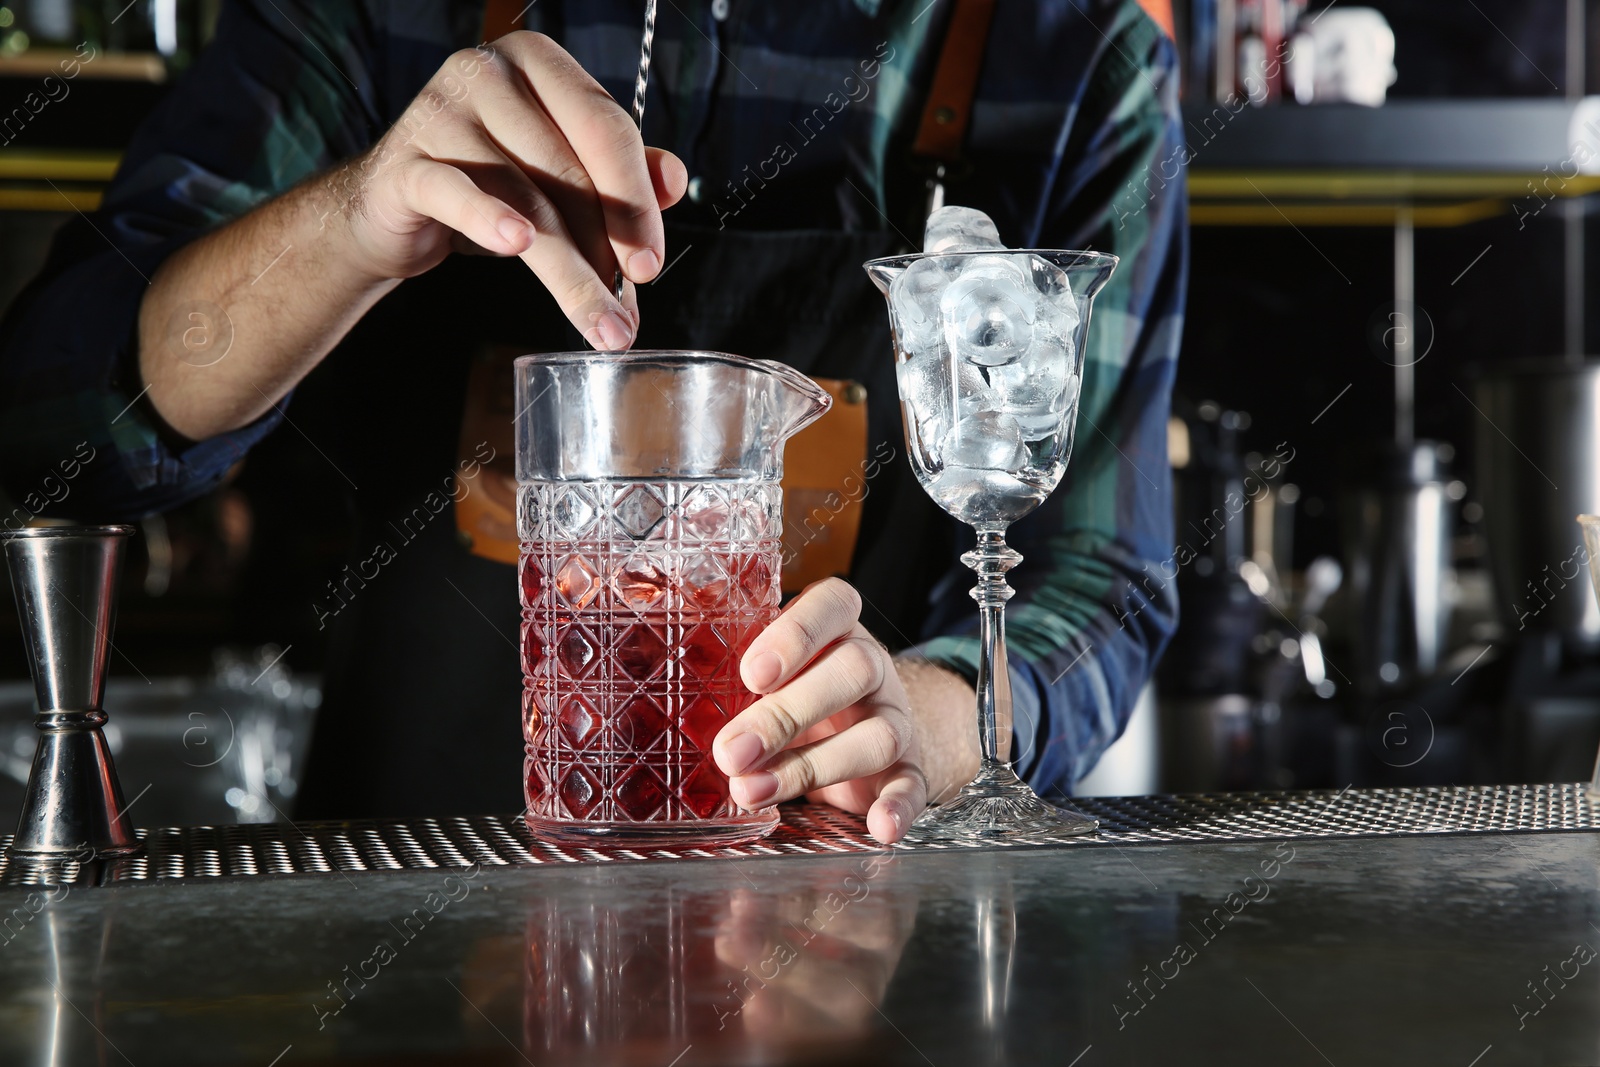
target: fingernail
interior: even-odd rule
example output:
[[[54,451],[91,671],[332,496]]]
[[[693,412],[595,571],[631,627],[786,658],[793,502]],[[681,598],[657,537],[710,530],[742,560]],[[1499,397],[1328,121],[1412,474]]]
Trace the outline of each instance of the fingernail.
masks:
[[[597,349],[607,351],[621,351],[626,349],[631,340],[632,332],[626,321],[616,311],[596,312],[591,315],[592,326],[583,336]]]
[[[754,809],[766,804],[775,796],[779,785],[777,775],[764,771],[756,774],[734,778],[730,784],[730,789],[740,806],[749,809]]]
[[[638,282],[650,281],[656,274],[660,265],[660,259],[652,249],[643,249],[631,255],[627,264],[629,279]]]
[[[724,772],[732,776],[739,775],[752,766],[762,757],[764,749],[760,738],[751,733],[739,733],[721,744],[722,757],[719,761]]]
[[[526,243],[526,239],[532,232],[532,226],[525,221],[511,217],[507,217],[498,223],[497,230],[506,241],[514,247],[519,247]]]
[[[775,683],[782,674],[783,666],[780,657],[775,653],[768,651],[756,655],[744,664],[743,671],[746,684],[751,691],[759,693],[765,691]]]

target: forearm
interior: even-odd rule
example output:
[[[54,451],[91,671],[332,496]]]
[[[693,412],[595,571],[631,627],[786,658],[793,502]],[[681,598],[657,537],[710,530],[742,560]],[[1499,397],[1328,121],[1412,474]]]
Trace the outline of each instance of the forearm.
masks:
[[[945,802],[976,775],[979,765],[979,754],[975,691],[963,676],[950,669],[913,653],[896,656],[895,667],[905,688],[916,727],[922,734],[923,771],[929,784],[929,799],[933,802]]]
[[[141,304],[138,327],[140,372],[151,403],[168,426],[189,439],[200,440],[250,424],[283,398],[397,281],[359,268],[351,252],[350,231],[343,212],[335,210],[334,183],[315,178],[201,238],[169,257],[155,274]]]

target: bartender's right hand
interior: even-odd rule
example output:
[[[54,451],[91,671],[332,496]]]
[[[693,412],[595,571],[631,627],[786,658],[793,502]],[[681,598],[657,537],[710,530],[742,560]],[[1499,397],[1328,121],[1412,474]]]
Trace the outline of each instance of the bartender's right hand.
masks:
[[[520,257],[553,295],[572,324],[596,349],[621,350],[632,344],[637,326],[637,305],[630,285],[620,305],[611,290],[618,265],[628,282],[642,284],[659,275],[666,254],[661,210],[680,200],[688,183],[685,165],[668,151],[645,147],[631,117],[568,53],[543,34],[520,31],[450,57],[407,109],[403,118],[366,154],[345,164],[334,176],[353,266],[375,279],[403,279],[429,270],[466,242],[489,254]]]
[[[742,808],[755,809],[802,796],[865,816],[871,836],[887,845],[903,837],[930,798],[942,801],[975,775],[978,767],[977,732],[971,728],[975,692],[959,674],[915,656],[894,657],[860,624],[862,597],[848,582],[833,577],[807,586],[747,648],[740,664],[741,679],[759,698],[721,729],[712,749],[717,764],[730,778],[730,795]]]

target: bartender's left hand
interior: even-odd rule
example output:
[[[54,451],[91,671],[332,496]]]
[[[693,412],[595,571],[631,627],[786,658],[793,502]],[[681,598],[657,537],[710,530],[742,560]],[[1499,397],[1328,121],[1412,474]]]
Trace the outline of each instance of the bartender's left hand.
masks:
[[[750,646],[740,662],[743,683],[760,698],[721,730],[713,747],[717,765],[730,776],[731,797],[744,808],[754,809],[802,796],[866,816],[870,834],[885,844],[900,839],[931,798],[942,799],[971,779],[978,767],[973,690],[961,676],[924,660],[896,659],[860,624],[861,597],[847,582],[830,578],[806,588]]]

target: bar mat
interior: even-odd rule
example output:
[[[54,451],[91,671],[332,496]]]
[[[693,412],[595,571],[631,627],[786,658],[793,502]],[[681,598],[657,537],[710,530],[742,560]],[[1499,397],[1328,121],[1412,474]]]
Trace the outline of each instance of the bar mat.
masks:
[[[863,819],[817,804],[785,806],[781,825],[767,839],[747,845],[709,849],[606,850],[557,845],[535,839],[517,816],[303,823],[272,823],[156,829],[140,832],[146,851],[135,857],[60,863],[44,869],[0,854],[0,884],[84,884],[367,871],[460,868],[474,862],[490,866],[522,866],[558,863],[603,863],[872,852],[882,848],[867,835]],[[1596,830],[1595,810],[1587,783],[1290,792],[1252,792],[1075,799],[1074,807],[1101,822],[1099,833],[1060,843],[1031,842],[970,846],[911,842],[896,847],[910,852],[959,851],[968,847],[1086,847],[1166,843],[1243,841],[1314,837],[1347,838],[1445,834],[1554,832]]]

